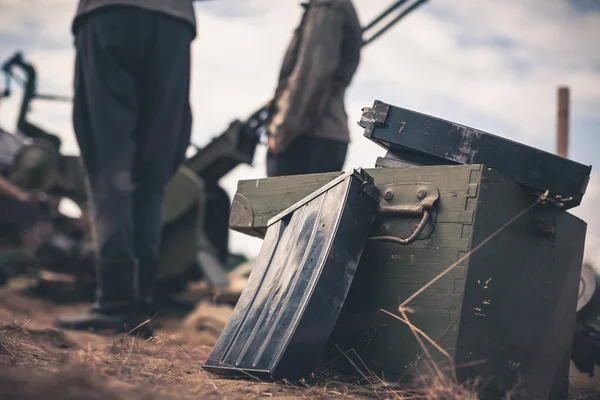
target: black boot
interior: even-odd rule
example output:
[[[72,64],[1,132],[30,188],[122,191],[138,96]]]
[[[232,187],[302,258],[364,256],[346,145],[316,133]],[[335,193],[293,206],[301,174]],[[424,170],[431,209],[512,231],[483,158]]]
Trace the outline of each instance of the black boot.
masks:
[[[97,276],[97,282],[96,301],[88,312],[77,315],[59,317],[55,322],[55,326],[66,329],[89,331],[106,334],[118,334],[123,333],[148,337],[154,334],[146,322],[148,317],[140,313],[135,301],[134,274],[135,263],[131,262],[112,262],[100,266]]]
[[[76,315],[59,317],[55,322],[55,326],[59,328],[84,331],[88,331],[101,334],[129,334],[146,338],[153,336],[153,329],[148,325],[147,318],[138,313],[134,313],[129,310],[103,308],[101,303],[96,302],[88,312]]]

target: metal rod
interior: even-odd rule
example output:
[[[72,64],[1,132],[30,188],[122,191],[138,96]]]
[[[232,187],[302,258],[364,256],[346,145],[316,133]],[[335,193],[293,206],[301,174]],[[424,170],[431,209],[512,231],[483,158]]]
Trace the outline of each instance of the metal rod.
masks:
[[[69,96],[59,95],[53,95],[37,94],[33,98],[41,100],[54,101],[69,102],[73,101],[73,98]]]
[[[363,42],[363,47],[371,43],[394,25],[400,20],[413,11],[428,0],[418,0],[402,12],[386,25],[374,34],[368,39]]]
[[[364,46],[371,43],[389,29],[401,19],[428,0],[418,0],[402,12],[391,21],[385,25],[368,39],[361,44]],[[361,30],[364,34],[387,16],[404,4],[408,0],[398,0],[380,14],[372,21]],[[270,100],[267,104],[262,106],[261,109],[269,110],[270,104],[273,100]],[[263,125],[266,122],[262,121]]]
[[[568,145],[569,111],[569,87],[558,87],[558,99],[557,122],[557,140],[556,144],[557,148],[557,155],[566,158],[568,157]]]
[[[385,10],[370,23],[362,29],[363,33],[367,31],[382,20],[384,18],[399,7],[404,4],[407,0],[400,0],[395,3],[391,5],[388,9]]]

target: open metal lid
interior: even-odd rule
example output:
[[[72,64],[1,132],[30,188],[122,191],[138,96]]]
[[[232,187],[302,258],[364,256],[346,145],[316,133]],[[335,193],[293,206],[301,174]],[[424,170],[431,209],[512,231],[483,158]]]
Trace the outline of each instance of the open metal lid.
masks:
[[[576,312],[578,312],[589,303],[593,296],[596,290],[597,284],[597,280],[596,275],[588,266],[583,266],[581,274],[580,282],[579,287],[579,293]]]
[[[567,209],[579,206],[590,180],[591,166],[581,164],[545,151],[459,124],[385,103],[376,100],[373,106],[364,108],[359,125],[365,129],[364,136],[390,151],[385,157],[420,165],[464,165],[481,164],[498,172],[516,182],[532,189],[535,194],[541,195],[548,192],[547,197],[556,204]]]

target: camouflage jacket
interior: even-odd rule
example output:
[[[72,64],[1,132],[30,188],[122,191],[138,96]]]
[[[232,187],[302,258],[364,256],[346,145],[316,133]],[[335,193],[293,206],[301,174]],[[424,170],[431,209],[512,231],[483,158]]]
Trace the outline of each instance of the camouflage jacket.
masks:
[[[193,6],[193,2],[199,0],[109,0],[79,0],[77,9],[72,28],[74,34],[77,28],[77,23],[80,17],[100,8],[108,6],[114,6],[116,5],[137,7],[152,11],[163,13],[175,18],[181,19],[191,24],[195,33],[196,29],[196,20]]]
[[[311,0],[308,4],[304,4],[305,10],[302,22],[294,34],[284,58],[273,106],[275,111],[269,125],[269,132],[278,151],[283,153],[293,139],[301,135],[305,135],[347,143],[350,141],[347,117],[344,105],[345,92],[351,81],[359,63],[362,40],[362,29],[355,10],[350,0]]]

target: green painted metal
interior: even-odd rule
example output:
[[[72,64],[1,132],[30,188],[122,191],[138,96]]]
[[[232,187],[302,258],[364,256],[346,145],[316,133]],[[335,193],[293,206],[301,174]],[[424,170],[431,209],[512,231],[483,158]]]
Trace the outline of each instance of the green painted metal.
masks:
[[[191,207],[181,213],[180,217],[163,227],[161,244],[159,252],[159,260],[157,278],[159,282],[175,278],[183,278],[186,272],[195,267],[194,265],[198,249],[198,207]]]
[[[175,175],[169,182],[165,190],[165,197],[163,205],[163,224],[166,225],[174,221],[179,218],[191,208],[197,204],[202,193],[202,184],[199,180],[197,175],[189,168],[184,166],[180,168]]]
[[[330,343],[331,358],[340,355],[335,343],[344,351],[354,349],[371,372],[389,380],[413,381],[416,377],[431,374],[424,357],[424,351],[407,325],[384,311],[399,315],[398,306],[493,234],[497,234],[469,257],[444,275],[408,304],[410,321],[448,352],[458,367],[455,372],[461,381],[483,377],[482,398],[500,399],[522,377],[521,387],[529,398],[565,399],[568,386],[568,372],[586,227],[584,222],[565,211],[549,205],[537,204],[498,234],[496,230],[537,201],[530,191],[482,165],[371,169],[365,171],[374,177],[376,185],[430,183],[439,189],[439,197],[428,235],[423,235],[410,245],[382,242],[370,242],[365,249],[356,277]],[[260,236],[270,218],[340,174],[326,174],[243,181],[238,184],[238,195],[243,196],[251,211],[230,217],[239,224],[231,229]],[[420,221],[419,216],[380,215],[373,226],[371,236],[388,235],[406,238]],[[448,359],[424,340],[437,367],[446,370],[452,366]],[[244,222],[244,215],[252,217]]]
[[[198,248],[198,217],[199,203],[204,193],[203,184],[191,169],[185,166],[180,168],[176,174],[167,185],[163,207],[163,223],[162,238],[159,253],[158,275],[157,279],[161,281],[181,276],[194,265]]]

